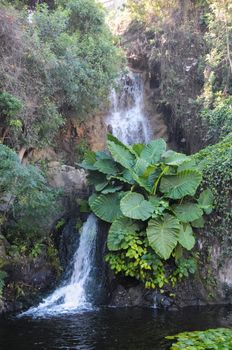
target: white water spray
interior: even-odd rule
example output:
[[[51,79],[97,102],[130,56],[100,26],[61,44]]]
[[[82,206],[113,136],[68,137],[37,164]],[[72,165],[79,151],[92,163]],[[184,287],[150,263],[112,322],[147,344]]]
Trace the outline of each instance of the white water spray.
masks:
[[[124,143],[128,144],[139,143],[147,143],[151,138],[151,129],[145,114],[144,97],[143,83],[141,74],[132,72],[127,75],[123,76],[121,80],[123,84],[122,90],[118,93],[114,88],[110,94],[111,110],[107,120],[108,129],[118,138]]]
[[[97,221],[96,216],[90,215],[83,226],[81,233],[80,243],[73,260],[73,271],[70,279],[57,289],[37,306],[30,309],[22,314],[24,316],[42,316],[66,313],[75,312],[83,310],[88,310],[92,308],[92,305],[89,299],[88,293],[91,282],[91,273],[94,261],[96,249]]]

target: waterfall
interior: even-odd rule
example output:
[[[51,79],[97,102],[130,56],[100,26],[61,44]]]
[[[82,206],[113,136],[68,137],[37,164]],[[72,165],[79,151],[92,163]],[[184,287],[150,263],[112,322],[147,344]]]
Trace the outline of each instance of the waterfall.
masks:
[[[90,215],[84,225],[81,231],[81,236],[79,246],[74,255],[71,276],[69,280],[65,282],[37,306],[30,309],[22,314],[24,316],[42,316],[74,312],[82,310],[88,310],[92,308],[92,305],[90,301],[90,289],[93,277],[92,275],[96,249],[97,221],[96,217],[94,215]]]
[[[97,220],[94,215],[90,215],[87,220],[82,229],[79,246],[74,255],[72,267],[70,267],[71,277],[67,280],[50,295],[46,298],[36,307],[32,308],[20,315],[37,317],[68,313],[73,312],[79,312],[82,310],[88,310],[92,308],[91,297],[91,289],[94,290],[94,280],[93,276],[96,248]],[[150,127],[145,112],[143,82],[141,74],[132,72],[120,78],[119,90],[113,89],[110,95],[111,108],[106,121],[109,131],[111,132],[123,142],[127,144],[140,143],[147,143],[151,138]]]
[[[129,72],[131,73],[122,76],[119,85],[119,92],[115,89],[113,89],[110,95],[111,108],[110,113],[107,119],[108,130],[123,142],[127,144],[140,143],[147,143],[151,138],[151,129],[145,114],[144,95],[143,82],[141,74]]]

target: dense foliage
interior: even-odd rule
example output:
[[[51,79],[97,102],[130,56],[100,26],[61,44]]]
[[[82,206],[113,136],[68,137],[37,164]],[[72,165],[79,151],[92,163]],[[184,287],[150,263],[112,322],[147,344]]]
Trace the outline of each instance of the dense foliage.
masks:
[[[223,253],[221,257],[223,260],[227,257],[231,256],[231,246],[232,242],[231,237],[231,230],[232,214],[231,210],[232,204],[232,190],[231,186],[232,180],[232,136],[230,134],[219,143],[208,147],[195,154],[193,157],[197,163],[199,167],[201,167],[203,171],[203,182],[204,186],[210,186],[214,194],[216,211],[208,224],[208,229],[204,238],[205,242],[209,249],[209,255],[211,254],[210,250],[212,245],[212,241],[216,240],[220,243]]]
[[[132,146],[127,146],[111,135],[108,135],[108,147],[110,154],[103,152],[88,152],[81,166],[89,171],[88,181],[95,186],[95,192],[89,199],[90,208],[99,218],[112,224],[109,230],[107,245],[110,252],[106,258],[113,270],[117,273],[123,273],[128,276],[134,277],[144,282],[147,288],[161,287],[171,281],[174,285],[177,278],[185,276],[194,271],[195,266],[192,259],[184,260],[185,250],[191,251],[195,244],[193,228],[204,227],[203,215],[211,213],[213,206],[213,197],[211,192],[208,188],[196,197],[197,190],[202,180],[202,175],[195,163],[185,155],[166,149],[165,140],[159,139],[146,144],[136,144]],[[176,269],[168,273],[165,267],[165,261],[170,259],[175,257]]]
[[[177,342],[172,345],[171,350],[179,350],[183,349],[187,350],[208,350],[212,349],[217,350],[228,350],[232,349],[232,330],[225,328],[220,328],[216,329],[210,329],[205,331],[201,331],[189,332],[181,333],[175,336],[169,336],[165,338],[172,340],[177,340]]]
[[[57,192],[49,187],[45,178],[41,171],[37,168],[31,165],[25,166],[21,164],[17,155],[15,152],[6,146],[0,144],[0,175],[0,230],[7,226],[8,228],[8,235],[12,229],[13,240],[18,237],[17,233],[18,231],[20,240],[24,242],[28,241],[32,246],[37,241],[38,237],[45,237],[44,228],[47,224],[48,217],[56,210]],[[9,223],[7,223],[7,219],[11,219]]]
[[[0,122],[0,139],[6,144],[24,152],[51,144],[59,129],[70,115],[80,118],[84,118],[102,103],[108,94],[108,90],[116,75],[120,58],[119,51],[114,44],[114,39],[104,22],[104,13],[100,6],[93,0],[71,0],[67,1],[57,1],[55,7],[50,10],[46,4],[38,5],[34,11],[28,16],[27,12],[21,11],[5,6],[0,9],[0,36],[1,40],[0,59],[0,72],[1,80],[0,84],[1,102],[8,104],[9,94],[20,103],[20,108],[11,116],[5,114],[5,107],[0,104],[0,112],[3,117]]]
[[[217,0],[209,0],[209,8],[205,15],[207,25],[207,29],[205,36],[205,40],[208,50],[208,51],[204,59],[205,68],[204,73],[205,80],[200,100],[202,107],[201,115],[207,129],[206,138],[207,143],[214,143],[231,133],[232,109],[232,49],[231,45],[232,31],[232,5],[230,0],[219,1]]]

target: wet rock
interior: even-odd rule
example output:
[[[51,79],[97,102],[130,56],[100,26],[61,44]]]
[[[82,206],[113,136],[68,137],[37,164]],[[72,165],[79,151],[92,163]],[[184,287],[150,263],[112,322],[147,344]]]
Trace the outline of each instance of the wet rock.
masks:
[[[3,315],[7,310],[7,308],[4,300],[0,298],[0,317],[2,313]]]
[[[72,219],[68,219],[62,230],[61,235],[59,241],[59,253],[61,264],[64,269],[66,269],[69,264],[70,263],[79,243],[80,234],[76,227],[76,219],[74,218],[70,218]]]

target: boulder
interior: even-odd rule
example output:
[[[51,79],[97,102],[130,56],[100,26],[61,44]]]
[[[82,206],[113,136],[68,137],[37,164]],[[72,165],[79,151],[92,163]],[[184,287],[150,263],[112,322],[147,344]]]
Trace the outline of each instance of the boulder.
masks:
[[[62,165],[58,161],[53,161],[48,164],[48,179],[51,186],[55,188],[60,188],[64,190],[64,194],[82,193],[86,193],[88,189],[86,176],[86,172],[82,169],[76,169],[74,166]]]

